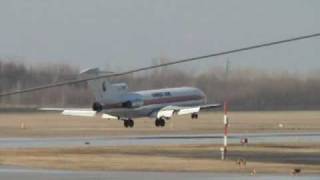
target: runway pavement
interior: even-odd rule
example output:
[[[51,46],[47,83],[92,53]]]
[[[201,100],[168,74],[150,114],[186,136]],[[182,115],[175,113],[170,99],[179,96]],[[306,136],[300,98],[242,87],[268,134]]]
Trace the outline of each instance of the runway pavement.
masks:
[[[134,136],[112,137],[108,136],[104,137],[74,137],[52,138],[0,138],[0,148],[39,148],[62,147],[75,147],[98,146],[117,146],[140,145],[159,145],[182,144],[218,144],[222,143],[223,134],[202,134],[200,135],[172,135]],[[245,137],[249,139],[249,143],[287,143],[291,142],[298,143],[309,142],[320,143],[320,133],[278,133],[236,134],[231,134],[229,138],[229,143],[239,143],[241,138]]]
[[[115,172],[103,172],[99,171],[95,172],[93,171],[87,172],[65,171],[43,170],[26,169],[12,168],[0,168],[0,179],[21,180],[44,180],[42,179],[51,180],[86,180],[90,179],[95,180],[120,180],[124,179],[137,180],[145,179],[160,180],[166,179],[175,180],[207,180],[211,179],[222,180],[246,180],[250,179],[254,180],[258,179],[265,180],[287,180],[291,179],[302,180],[316,180],[320,178],[315,175],[302,176],[297,176],[293,177],[289,175],[261,175],[251,176],[248,174],[232,174],[210,173],[187,173],[179,172],[181,173],[169,172],[121,172],[123,171]]]
[[[109,172],[97,171],[65,171],[49,170],[27,169],[12,167],[0,167],[0,179],[21,180],[19,179],[30,180],[40,180],[44,179],[49,180],[85,180],[89,179],[100,180],[104,179],[113,180],[128,179],[132,180],[149,179],[158,180],[162,179],[179,180],[191,180],[195,179],[200,180],[219,179],[236,180],[259,179],[266,180],[281,179],[286,180],[290,179],[305,180],[309,179],[314,180],[319,179],[318,175],[301,175],[293,178],[291,175],[284,175],[270,174],[266,175],[260,174],[256,176],[251,176],[245,172],[243,174],[207,173],[161,172],[133,172],[113,171]],[[53,147],[74,147],[97,146],[115,146],[138,145],[150,145],[173,144],[209,144],[207,143],[217,144],[222,143],[223,136],[220,134],[202,134],[198,135],[164,135],[142,136],[106,137],[87,137],[83,138],[77,137],[53,138],[0,138],[0,148],[30,148]],[[249,143],[274,143],[293,142],[297,143],[302,142],[311,142],[320,143],[320,133],[279,133],[235,134],[230,134],[230,143],[239,143],[241,138],[245,137],[249,138]]]

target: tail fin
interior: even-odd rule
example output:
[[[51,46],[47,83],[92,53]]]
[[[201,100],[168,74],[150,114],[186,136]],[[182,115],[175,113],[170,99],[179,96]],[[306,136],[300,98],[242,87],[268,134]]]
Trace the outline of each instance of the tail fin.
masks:
[[[96,101],[100,101],[104,99],[105,99],[106,92],[108,88],[109,87],[111,86],[110,82],[106,79],[95,79],[97,80],[92,80],[88,81],[88,85],[90,89],[93,93],[95,97]],[[83,78],[87,78],[97,76],[108,73],[109,72],[103,72],[98,68],[90,68],[92,69],[87,69],[81,72],[80,75]]]

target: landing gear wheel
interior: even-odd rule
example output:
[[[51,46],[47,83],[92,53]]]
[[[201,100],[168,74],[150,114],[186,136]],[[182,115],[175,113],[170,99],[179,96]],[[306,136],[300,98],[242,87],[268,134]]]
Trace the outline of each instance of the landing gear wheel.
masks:
[[[165,121],[164,119],[160,119],[160,126],[163,127],[164,127],[166,122]]]
[[[128,122],[130,128],[133,128],[134,126],[134,121],[131,119],[129,119]]]
[[[128,127],[133,128],[134,126],[134,121],[131,119],[127,120],[124,120],[124,127],[126,128],[130,128]]]
[[[165,125],[165,119],[161,118],[160,119],[156,119],[155,124],[156,127],[164,127]]]
[[[191,115],[191,119],[198,119],[198,114],[194,113],[192,114]]]
[[[155,122],[155,126],[158,127],[159,127],[159,123],[160,125],[159,120],[160,119],[156,119]]]
[[[124,122],[124,127],[127,128],[129,127],[129,124],[127,120],[122,121]]]

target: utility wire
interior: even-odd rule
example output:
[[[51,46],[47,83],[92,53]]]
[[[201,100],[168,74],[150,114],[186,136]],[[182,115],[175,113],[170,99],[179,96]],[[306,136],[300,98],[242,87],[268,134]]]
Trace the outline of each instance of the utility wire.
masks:
[[[320,33],[314,33],[316,34],[311,34],[292,38],[283,40],[270,42],[254,45],[232,50],[224,51],[216,53],[199,56],[183,59],[157,65],[154,65],[140,68],[126,71],[123,72],[106,75],[101,75],[93,77],[81,79],[66,81],[44,85],[36,87],[20,90],[9,92],[2,93],[1,92],[0,97],[9,96],[17,94],[25,93],[42,90],[57,87],[85,82],[92,80],[121,76],[134,73],[148,70],[162,67],[169,66],[177,64],[189,62],[201,60],[213,57],[227,55],[255,49],[277,45],[291,42],[296,41],[318,37],[320,36]]]

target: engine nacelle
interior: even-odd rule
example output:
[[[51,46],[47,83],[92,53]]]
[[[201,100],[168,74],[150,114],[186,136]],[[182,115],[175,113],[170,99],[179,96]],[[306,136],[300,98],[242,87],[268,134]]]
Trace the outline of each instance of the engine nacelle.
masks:
[[[144,105],[144,101],[139,99],[135,99],[137,100],[130,100],[123,103],[122,102],[122,107],[125,108],[136,108],[140,107]]]
[[[92,105],[92,109],[97,112],[101,112],[103,109],[103,105],[101,104],[102,103],[96,102]]]

